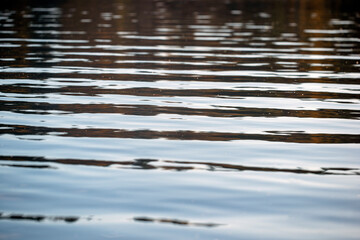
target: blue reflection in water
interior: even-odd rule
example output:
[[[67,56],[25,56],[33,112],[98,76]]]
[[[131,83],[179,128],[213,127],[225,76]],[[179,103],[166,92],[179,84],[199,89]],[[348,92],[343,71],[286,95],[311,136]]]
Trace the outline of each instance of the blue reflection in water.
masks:
[[[359,176],[360,137],[358,127],[360,114],[359,91],[359,39],[358,26],[360,9],[349,2],[339,1],[229,1],[131,1],[114,0],[105,2],[93,1],[83,4],[79,1],[63,1],[5,2],[0,12],[0,238],[7,239],[315,239],[357,239],[360,233]]]

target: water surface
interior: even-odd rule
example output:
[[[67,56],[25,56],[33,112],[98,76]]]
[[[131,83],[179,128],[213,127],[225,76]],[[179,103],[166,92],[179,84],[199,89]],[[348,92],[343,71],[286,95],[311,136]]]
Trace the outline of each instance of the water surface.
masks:
[[[0,11],[0,239],[358,239],[360,220],[360,148],[360,84],[360,10],[355,1],[288,1],[284,0],[192,1],[136,1],[116,0],[83,2],[77,1],[4,1]]]

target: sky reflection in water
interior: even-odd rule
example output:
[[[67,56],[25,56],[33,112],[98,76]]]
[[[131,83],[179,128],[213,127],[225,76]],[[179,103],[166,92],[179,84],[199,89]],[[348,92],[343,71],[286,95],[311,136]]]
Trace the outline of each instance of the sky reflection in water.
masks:
[[[264,1],[260,0],[208,1],[138,1],[114,0],[103,2],[92,0],[85,4],[81,1],[4,1],[0,14],[0,239],[301,239],[357,239],[360,233],[359,136],[360,96],[359,7],[351,1]]]

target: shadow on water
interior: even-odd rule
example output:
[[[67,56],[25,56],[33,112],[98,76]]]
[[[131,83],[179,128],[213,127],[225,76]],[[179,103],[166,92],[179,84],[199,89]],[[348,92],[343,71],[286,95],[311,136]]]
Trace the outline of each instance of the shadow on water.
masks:
[[[101,167],[124,168],[146,170],[152,170],[157,169],[161,170],[182,171],[194,170],[217,171],[244,171],[289,173],[302,174],[331,175],[360,175],[360,168],[345,168],[341,167],[337,168],[328,168],[324,167],[318,170],[309,170],[298,168],[278,168],[266,167],[248,166],[232,164],[211,162],[183,161],[162,160],[150,159],[136,159],[132,161],[112,161],[96,160],[74,159],[49,159],[41,157],[10,156],[9,156],[0,156],[0,161],[30,162],[53,163],[71,165],[96,166]],[[49,168],[56,169],[56,167],[48,165],[6,164],[0,164],[4,166],[36,168],[40,169],[45,168]]]
[[[307,118],[329,118],[352,119],[360,119],[360,110],[334,109],[300,110],[286,109],[264,108],[252,108],[232,106],[226,108],[232,108],[230,109],[205,109],[185,107],[171,107],[148,105],[140,105],[90,104],[52,104],[44,102],[38,102],[34,103],[30,102],[22,101],[11,102],[7,101],[0,101],[0,111],[8,111],[25,114],[31,114],[52,115],[54,110],[62,112],[59,114],[104,113],[111,113],[127,115],[154,116],[161,114],[169,114],[188,115],[214,117],[228,117],[230,118],[252,116],[250,117],[266,117],[270,118],[288,116],[286,117]]]
[[[206,89],[184,89],[186,90],[178,89],[168,89],[146,88],[114,89],[99,89],[99,87],[85,86],[77,87],[79,86],[73,86],[58,88],[53,88],[48,87],[44,88],[40,88],[44,85],[36,86],[26,86],[26,84],[13,84],[9,85],[0,85],[0,92],[5,93],[38,94],[55,93],[60,93],[64,95],[85,96],[98,96],[110,94],[113,95],[147,96],[158,97],[172,97],[176,96],[183,97],[205,97],[214,98],[218,97],[227,98],[238,98],[240,99],[244,97],[254,96],[258,97],[281,98],[288,98],[307,99],[311,98],[322,99],[356,99],[360,98],[360,94],[354,93],[331,93],[329,92],[325,94],[323,92],[295,91],[278,91],[274,90],[270,91],[261,91],[261,89],[257,91],[245,90]]]
[[[31,135],[31,140],[43,140],[40,138],[32,138],[35,136],[58,135],[62,137],[72,137],[81,138],[85,137],[98,138],[120,138],[143,139],[157,139],[162,138],[172,140],[191,140],[214,141],[254,140],[277,142],[310,143],[326,144],[351,143],[360,143],[360,135],[356,134],[319,134],[303,133],[288,131],[267,131],[268,134],[254,134],[240,133],[218,132],[201,132],[178,130],[180,131],[165,131],[143,130],[134,130],[134,131],[123,129],[103,129],[89,128],[85,129],[71,128],[52,128],[31,126],[15,125],[0,125],[0,134],[11,134],[16,136]]]
[[[49,221],[52,222],[56,222],[75,223],[82,220],[92,221],[94,217],[90,217],[84,218],[73,216],[65,216],[67,217],[59,216],[52,216],[36,215],[14,214],[6,214],[0,212],[0,220],[21,221],[45,222]],[[178,226],[201,227],[206,227],[211,228],[221,226],[224,224],[212,223],[207,223],[193,222],[185,220],[174,219],[166,218],[161,218],[139,217],[134,217],[130,220],[137,222],[150,223],[158,223],[173,224]],[[102,221],[102,218],[96,218],[97,221]]]
[[[149,222],[154,223],[166,223],[183,226],[187,226],[206,227],[210,227],[208,228],[217,227],[222,225],[224,224],[210,223],[203,223],[191,222],[184,220],[173,219],[159,218],[140,217],[134,217],[133,220],[138,222],[142,222],[149,223]]]
[[[58,216],[53,216],[34,215],[14,214],[5,214],[0,212],[0,220],[20,220],[40,222],[47,221],[60,222],[73,223],[78,221],[79,219],[79,217],[71,216],[66,217]]]

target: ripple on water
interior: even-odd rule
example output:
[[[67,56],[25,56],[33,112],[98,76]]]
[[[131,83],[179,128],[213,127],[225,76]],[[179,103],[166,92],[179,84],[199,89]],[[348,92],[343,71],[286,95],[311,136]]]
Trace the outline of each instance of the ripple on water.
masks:
[[[209,1],[132,1],[114,0],[102,2],[95,0],[83,5],[80,1],[62,2],[5,2],[0,12],[0,175],[2,186],[0,190],[0,238],[29,239],[101,239],[105,238],[150,239],[356,239],[359,235],[359,184],[360,166],[358,161],[360,136],[358,125],[360,116],[359,53],[359,8],[349,1],[265,1],[261,0]]]

